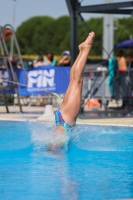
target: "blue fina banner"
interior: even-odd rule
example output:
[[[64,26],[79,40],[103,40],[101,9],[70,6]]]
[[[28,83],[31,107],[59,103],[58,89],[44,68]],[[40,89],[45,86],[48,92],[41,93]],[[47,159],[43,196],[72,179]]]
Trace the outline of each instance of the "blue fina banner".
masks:
[[[27,79],[28,77],[27,82],[24,73],[22,69],[15,69],[16,75],[17,73],[18,83],[22,85],[17,87],[19,88],[18,89],[19,95],[24,96],[34,95],[41,94],[45,94],[51,92],[53,92],[59,94],[63,94],[65,93],[69,83],[69,81],[70,67],[53,67],[49,66],[45,67],[42,66],[34,69],[26,69]],[[2,70],[2,80],[3,78],[5,80],[4,84],[7,84],[8,78],[8,74],[6,70]],[[8,92],[13,92],[8,89],[7,93]]]

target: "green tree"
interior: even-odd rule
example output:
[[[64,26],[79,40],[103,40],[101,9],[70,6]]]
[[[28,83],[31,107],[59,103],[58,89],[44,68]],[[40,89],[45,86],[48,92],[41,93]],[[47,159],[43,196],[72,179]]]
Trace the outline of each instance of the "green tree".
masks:
[[[117,22],[117,27],[114,33],[114,48],[115,46],[116,44],[124,41],[125,40],[129,40],[131,35],[132,37],[133,35],[132,25],[133,23],[133,18],[129,18],[125,17],[127,18],[118,18],[117,20],[118,24]],[[130,55],[131,51],[130,47],[129,49],[128,47],[125,51],[125,55]],[[115,55],[117,55],[117,54],[119,50],[120,49],[115,48],[114,49]]]
[[[36,16],[38,17],[33,17],[22,23],[18,28],[16,32],[16,33],[22,54],[44,54],[48,51],[51,51],[55,54],[59,54],[60,55],[62,51],[66,50],[70,50],[70,17],[68,16],[63,16],[56,19],[53,18],[48,16]],[[96,36],[93,48],[92,47],[91,55],[96,55],[100,56],[102,55],[102,51],[103,29],[103,19],[102,17],[100,18],[92,18],[83,22],[78,21],[78,44],[82,42],[87,36],[90,31],[94,31],[96,34]],[[117,30],[114,31],[114,44],[130,38],[130,35],[133,35],[132,27],[133,19],[131,18],[119,18],[118,21],[118,25]],[[115,53],[117,52],[117,48],[114,48]]]
[[[78,40],[80,44],[87,36],[89,32],[94,31],[96,34],[95,40],[91,53],[90,51],[90,55],[96,55],[100,56],[102,53],[102,30],[103,18],[92,18],[84,22],[79,22],[78,31]]]
[[[70,44],[69,46],[70,41],[69,37],[70,33],[70,21],[68,16],[64,16],[57,19],[54,19],[50,17],[46,16],[43,16],[39,17],[35,17],[31,18],[25,22],[22,23],[18,28],[16,32],[16,33],[21,50],[22,54],[43,54],[50,50],[57,54],[59,54],[65,49],[70,49]]]
[[[57,54],[61,54],[62,51],[66,50],[70,50],[70,20],[69,16],[63,16],[61,17],[57,19],[56,18],[55,24],[53,38],[52,43],[53,41],[53,45],[52,50]]]
[[[53,35],[53,31],[51,26],[48,25],[50,24],[54,24],[54,19],[50,17],[46,16],[38,16],[40,17],[35,17],[31,18],[25,22],[22,23],[18,28],[16,32],[16,33],[21,50],[22,54],[43,54],[48,48],[51,44],[51,36]]]

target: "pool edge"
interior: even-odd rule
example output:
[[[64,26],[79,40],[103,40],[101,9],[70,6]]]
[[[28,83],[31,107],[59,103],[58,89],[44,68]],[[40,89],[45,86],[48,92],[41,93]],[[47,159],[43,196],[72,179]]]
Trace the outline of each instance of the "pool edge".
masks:
[[[75,123],[78,124],[90,125],[103,126],[112,126],[127,127],[133,127],[133,124],[129,124],[131,123],[131,119],[129,120],[126,119],[126,122],[127,120],[128,124],[121,124],[122,122],[120,124],[120,120],[118,120],[118,124],[116,119],[116,123],[112,123],[112,119],[108,119],[106,120],[105,118],[105,122],[103,122],[104,120],[101,121],[100,119],[93,120],[91,119],[87,120],[89,119],[86,120],[85,118],[85,120],[81,119],[78,118],[77,122]],[[25,119],[11,118],[13,119],[9,118],[0,118],[0,121],[15,121],[22,122],[31,121],[35,121],[39,123],[40,122],[36,120],[38,119]],[[53,121],[45,121],[46,122],[53,123]],[[41,123],[44,122],[44,121],[41,121]],[[125,120],[125,118],[122,119]]]

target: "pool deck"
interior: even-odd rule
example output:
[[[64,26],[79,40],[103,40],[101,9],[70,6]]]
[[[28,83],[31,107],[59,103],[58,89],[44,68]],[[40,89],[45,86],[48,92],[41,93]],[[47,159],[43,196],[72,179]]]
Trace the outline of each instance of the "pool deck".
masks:
[[[29,106],[31,107],[24,106],[22,107],[23,111],[23,113],[20,113],[18,106],[9,106],[9,109],[10,113],[6,113],[6,110],[4,106],[0,106],[0,120],[11,121],[20,121],[33,120],[37,120],[37,118],[43,115],[45,110],[45,107]],[[102,117],[97,118],[89,119],[86,116],[86,119],[84,119],[78,118],[77,121],[78,124],[87,124],[102,125],[106,125],[123,126],[133,126],[133,117],[109,118],[100,118]],[[53,108],[53,112],[54,111],[58,108]]]

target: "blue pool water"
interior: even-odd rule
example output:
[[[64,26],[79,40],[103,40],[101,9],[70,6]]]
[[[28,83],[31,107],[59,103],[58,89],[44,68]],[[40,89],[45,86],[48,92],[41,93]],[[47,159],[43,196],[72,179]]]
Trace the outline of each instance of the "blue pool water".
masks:
[[[54,200],[58,199],[65,200],[95,200],[133,198],[133,128],[96,126],[82,125],[78,125],[70,135],[70,144],[68,150],[56,153],[50,153],[45,150],[45,145],[54,127],[54,125],[32,122],[2,122],[0,124],[0,199],[9,200],[17,200],[15,199],[24,200],[42,200],[46,199]]]

